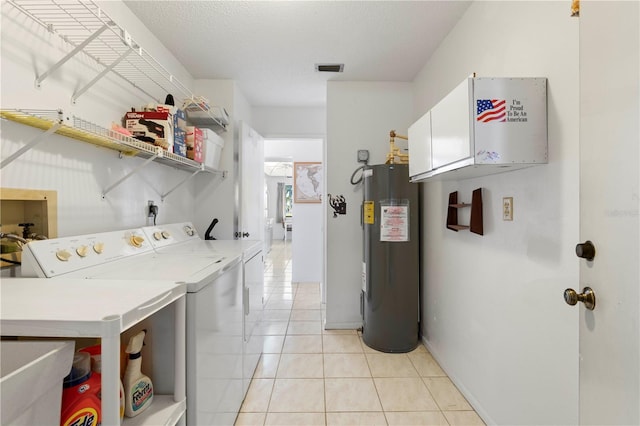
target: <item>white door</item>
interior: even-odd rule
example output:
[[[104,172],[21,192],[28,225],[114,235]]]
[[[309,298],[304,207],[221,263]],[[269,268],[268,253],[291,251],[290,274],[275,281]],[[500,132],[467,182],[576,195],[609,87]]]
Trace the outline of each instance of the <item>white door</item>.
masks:
[[[580,16],[580,224],[581,243],[589,239],[595,247],[595,256],[592,261],[580,259],[580,291],[587,286],[594,290],[596,302],[594,311],[588,310],[580,302],[580,424],[640,425],[640,376],[639,325],[640,280],[639,276],[640,206],[639,178],[640,154],[639,107],[640,3],[636,1],[582,1]]]
[[[235,235],[236,239],[247,239],[264,241],[264,228],[265,224],[264,209],[264,140],[259,134],[245,123],[240,121],[239,148],[238,157],[239,165],[239,209],[236,213],[237,225]]]

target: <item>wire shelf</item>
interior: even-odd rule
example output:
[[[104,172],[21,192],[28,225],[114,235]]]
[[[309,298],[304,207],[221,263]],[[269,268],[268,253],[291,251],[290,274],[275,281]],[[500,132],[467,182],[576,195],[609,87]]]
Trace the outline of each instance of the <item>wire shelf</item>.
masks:
[[[56,34],[75,48],[49,70],[36,79],[37,86],[53,71],[76,53],[80,51],[105,69],[85,87],[73,94],[73,102],[107,72],[113,73],[159,103],[162,103],[166,94],[177,94],[187,99],[198,99],[193,93],[135,41],[126,30],[117,24],[92,0],[6,0],[12,5],[52,33]],[[210,128],[226,130],[226,123],[216,117],[205,107],[203,111],[207,117],[205,125]]]
[[[204,169],[202,164],[189,159],[164,150],[160,147],[140,141],[136,139],[87,121],[76,116],[65,117],[61,110],[1,109],[0,114],[2,118],[41,129],[46,131],[57,124],[62,124],[54,133],[78,140],[118,151],[125,155],[146,158],[155,157],[154,161],[184,170],[193,171]]]

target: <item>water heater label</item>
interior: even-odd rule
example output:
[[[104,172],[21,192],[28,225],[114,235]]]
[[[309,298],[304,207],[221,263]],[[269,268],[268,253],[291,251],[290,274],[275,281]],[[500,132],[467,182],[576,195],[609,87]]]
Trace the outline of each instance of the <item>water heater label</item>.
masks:
[[[409,241],[409,205],[381,205],[380,241],[401,242]]]
[[[363,205],[364,213],[364,223],[367,224],[373,224],[375,223],[374,214],[374,202],[372,201],[364,201],[364,207]]]

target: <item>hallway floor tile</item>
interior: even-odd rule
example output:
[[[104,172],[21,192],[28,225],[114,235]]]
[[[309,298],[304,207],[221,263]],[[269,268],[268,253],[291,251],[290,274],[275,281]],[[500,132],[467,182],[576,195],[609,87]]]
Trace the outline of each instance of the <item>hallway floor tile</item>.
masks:
[[[291,241],[275,241],[265,260],[265,312],[258,333],[264,337],[263,353],[235,424],[240,425],[390,425],[485,425],[423,345],[406,354],[390,354],[377,351],[366,346],[357,330],[326,330],[322,328],[324,312],[318,283],[292,283]]]

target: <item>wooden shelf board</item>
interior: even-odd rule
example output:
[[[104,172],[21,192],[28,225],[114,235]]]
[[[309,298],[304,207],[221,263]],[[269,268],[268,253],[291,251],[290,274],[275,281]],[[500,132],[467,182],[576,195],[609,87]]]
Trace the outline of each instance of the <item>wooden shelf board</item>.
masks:
[[[469,226],[461,225],[449,225],[448,228],[456,230],[465,230],[470,228]]]

